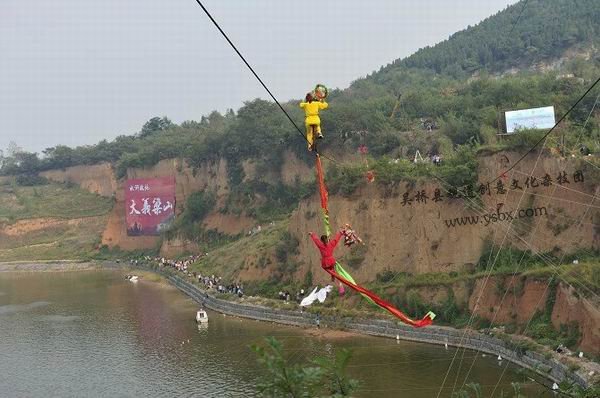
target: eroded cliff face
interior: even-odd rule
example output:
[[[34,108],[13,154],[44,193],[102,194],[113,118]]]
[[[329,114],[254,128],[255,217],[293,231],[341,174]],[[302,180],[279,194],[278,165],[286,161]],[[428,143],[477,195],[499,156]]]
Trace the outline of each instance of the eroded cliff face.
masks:
[[[147,236],[127,236],[125,219],[126,213],[124,185],[127,179],[175,176],[176,186],[176,214],[181,213],[183,206],[190,194],[205,190],[215,193],[217,200],[214,210],[204,219],[203,224],[206,229],[213,229],[228,235],[244,234],[257,224],[254,220],[244,215],[223,214],[217,210],[224,206],[230,188],[228,183],[227,162],[223,159],[216,162],[206,162],[195,170],[180,159],[169,159],[160,162],[154,166],[141,169],[129,169],[125,179],[117,180],[110,164],[70,167],[64,170],[53,170],[42,173],[44,177],[57,182],[72,182],[91,192],[110,197],[114,197],[116,201],[102,235],[102,244],[127,250],[155,248],[160,242],[159,237]],[[299,178],[302,182],[313,177],[306,165],[290,152],[286,152],[281,173],[264,176],[261,178],[281,179],[284,183],[293,184]],[[192,242],[179,239],[162,242],[161,251],[164,255],[175,255],[185,252],[200,252],[201,248]],[[246,180],[256,177],[256,169],[254,161],[245,161],[243,165]]]
[[[477,280],[473,291],[469,298],[468,307],[470,311],[497,324],[506,324],[515,323],[521,325],[525,323],[538,311],[544,311],[549,292],[547,281],[531,279],[517,275],[514,277],[493,277],[488,280],[484,278]]]
[[[598,248],[598,230],[594,227],[600,215],[599,208],[593,201],[598,192],[598,185],[592,169],[573,160],[563,160],[545,155],[531,154],[505,176],[490,184],[484,183],[493,179],[520,156],[514,153],[483,156],[480,160],[480,186],[475,186],[474,191],[481,190],[482,194],[469,199],[450,199],[444,183],[401,183],[394,187],[381,188],[375,184],[364,184],[351,197],[331,196],[329,204],[331,227],[336,229],[349,222],[367,243],[362,254],[363,262],[352,269],[352,273],[362,280],[372,280],[378,272],[389,269],[395,272],[419,273],[460,271],[472,268],[479,260],[485,247],[511,247],[538,253],[550,252],[560,258],[563,254]],[[317,195],[301,203],[291,217],[290,230],[300,241],[300,257],[305,263],[301,273],[311,269],[316,275],[320,264],[318,254],[306,235],[307,231],[322,232],[321,214]],[[336,254],[344,261],[352,256],[345,247],[339,247]],[[436,189],[442,197],[435,200]]]
[[[411,188],[408,184],[402,184],[388,197],[382,197],[382,193],[376,185],[363,186],[355,194],[348,198],[335,196],[330,198],[330,221],[333,229],[339,228],[349,222],[366,243],[363,264],[351,270],[353,274],[362,280],[373,280],[376,274],[388,269],[398,272],[418,273],[435,272],[447,272],[461,269],[467,264],[473,264],[478,261],[487,234],[482,236],[478,228],[464,228],[464,231],[449,231],[443,224],[443,217],[455,217],[464,214],[464,205],[458,201],[407,205],[403,205],[402,192]],[[291,218],[290,230],[300,241],[300,255],[316,275],[320,264],[320,258],[311,241],[304,236],[307,231],[314,231],[319,234],[322,229],[318,198],[314,197],[310,200],[302,202]],[[336,253],[342,260],[351,256],[348,249],[340,245]],[[430,183],[416,187],[431,193],[436,187]]]
[[[576,322],[579,326],[581,334],[580,348],[585,351],[591,352],[596,355],[600,354],[600,303],[594,301],[576,293],[575,288],[560,282],[556,292],[556,298],[552,313],[552,322],[555,328],[559,329],[561,325],[567,325],[572,322]]]
[[[457,282],[445,285],[436,285],[406,289],[417,293],[423,303],[440,306],[447,301],[448,295],[452,294],[453,300],[459,308],[467,309],[478,316],[489,321],[493,327],[504,325],[513,325],[521,333],[532,328],[530,321],[535,315],[544,314],[549,308],[553,327],[558,330],[575,322],[578,326],[580,335],[577,345],[580,350],[596,355],[600,354],[600,309],[598,303],[592,298],[577,294],[574,288],[562,282],[558,283],[555,288],[550,288],[547,278],[530,277],[518,275],[498,275],[488,278],[482,277],[470,282]],[[390,295],[400,293],[393,290]]]
[[[447,185],[442,181],[419,183],[401,182],[391,187],[382,188],[377,183],[361,185],[349,198],[334,194],[330,198],[330,214],[332,227],[336,228],[350,222],[367,243],[357,255],[340,246],[337,253],[342,260],[354,257],[352,272],[362,280],[372,280],[377,273],[389,269],[395,272],[421,273],[459,271],[473,267],[479,260],[485,246],[511,247],[538,252],[551,252],[555,255],[598,247],[599,237],[598,228],[594,228],[600,218],[599,205],[593,203],[594,195],[598,193],[597,179],[586,166],[577,160],[532,153],[506,175],[490,184],[473,187],[475,191],[481,190],[481,194],[468,199],[449,199]],[[209,162],[194,170],[180,159],[164,160],[150,168],[129,170],[126,178],[149,178],[175,175],[177,213],[192,192],[208,190],[217,194],[215,210],[204,219],[204,227],[231,235],[245,233],[257,223],[244,215],[221,214],[218,210],[222,208],[229,191],[226,161]],[[102,243],[127,249],[151,248],[158,244],[157,237],[127,237],[125,225],[124,179],[117,181],[109,164],[79,166],[42,173],[46,178],[60,182],[71,181],[92,192],[115,197],[116,202],[102,237]],[[297,273],[304,274],[309,268],[318,276],[319,261],[318,254],[306,236],[307,231],[321,232],[319,200],[315,196],[301,202],[291,218],[289,230],[300,242],[298,259],[304,263]],[[492,180],[519,158],[519,152],[481,155],[479,178],[481,182]],[[305,181],[313,177],[313,171],[288,151],[280,174],[262,178],[279,179],[291,185],[298,179]],[[247,179],[256,177],[256,165],[250,160],[242,164]],[[167,242],[164,250],[176,254],[176,247],[191,247]]]
[[[115,206],[110,216],[107,227],[102,236],[102,243],[111,247],[118,246],[123,249],[130,250],[144,248],[154,248],[159,242],[159,238],[151,236],[128,236],[126,231],[125,194],[124,186],[127,179],[154,178],[168,176],[175,176],[176,213],[179,214],[182,210],[182,206],[193,192],[208,190],[216,194],[217,202],[216,208],[220,207],[229,190],[227,179],[227,164],[225,160],[203,164],[200,168],[194,170],[183,161],[178,159],[171,159],[162,161],[152,167],[141,169],[129,169],[126,178],[119,181],[115,193],[116,201]],[[165,252],[174,253],[176,244],[167,244]],[[189,250],[190,245],[178,246]],[[245,220],[240,219],[240,229]],[[209,228],[214,226],[209,224]]]

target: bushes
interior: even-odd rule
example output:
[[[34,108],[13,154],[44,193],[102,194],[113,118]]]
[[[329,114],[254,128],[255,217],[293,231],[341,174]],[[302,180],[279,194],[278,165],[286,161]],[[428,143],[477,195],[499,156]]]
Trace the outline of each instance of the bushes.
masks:
[[[406,294],[405,305],[400,308],[406,308],[407,313],[412,314],[425,314],[429,309],[429,305],[424,304],[420,296],[417,292],[413,291],[408,291]]]
[[[191,194],[188,198],[184,206],[184,210],[169,230],[165,232],[166,239],[171,239],[179,234],[193,241],[201,241],[214,243],[226,241],[229,238],[214,230],[203,230],[201,223],[204,218],[214,207],[216,200],[214,193],[204,191],[199,191]]]
[[[245,176],[245,174],[241,162],[237,159],[228,162],[227,166],[227,170],[229,183],[233,186],[237,186],[241,184]]]
[[[599,267],[592,269],[592,274],[591,281],[593,286],[599,289],[600,289],[600,267]]]
[[[313,284],[313,274],[311,270],[310,270],[305,274],[303,282],[304,286],[309,287],[311,287]]]
[[[298,248],[299,244],[298,239],[287,231],[286,231],[281,235],[281,239],[275,248],[275,255],[279,263],[287,263],[290,256],[297,255],[299,252]]]
[[[445,158],[440,166],[435,168],[437,176],[453,187],[459,188],[467,186],[475,187],[478,177],[478,165],[476,155],[476,145],[461,145],[456,148],[454,154],[446,160]]]
[[[221,211],[224,213],[232,213],[238,215],[245,211],[246,215],[251,216],[261,223],[265,223],[282,218],[289,215],[297,206],[300,200],[304,199],[314,192],[314,183],[304,183],[298,180],[292,185],[287,185],[280,181],[266,181],[255,179],[253,180],[244,182],[234,187],[228,196],[225,206]]]
[[[15,177],[15,181],[18,186],[33,186],[46,185],[49,183],[47,179],[43,177],[36,174],[22,174]]]
[[[447,184],[446,189],[453,187],[457,189],[469,186],[472,188],[476,185],[478,176],[477,170],[476,147],[472,145],[461,145],[454,151],[452,155],[445,158],[440,166],[435,166],[430,163],[422,163],[416,164],[408,159],[391,159],[385,156],[375,160],[371,160],[371,168],[376,176],[376,183],[383,187],[392,187],[401,182],[413,183],[419,179],[428,179],[437,178],[442,180]],[[356,164],[340,166],[333,164],[328,168],[327,182],[330,193],[350,196],[361,184],[365,183],[367,168],[361,164]]]
[[[247,295],[252,296],[259,296],[269,298],[276,298],[278,291],[282,289],[279,281],[273,278],[269,278],[271,279],[266,280],[244,281],[244,290]]]
[[[367,170],[363,165],[339,166],[336,164],[332,164],[328,169],[326,178],[328,189],[330,194],[340,194],[347,197],[353,193],[364,180],[364,176]]]
[[[486,241],[483,250],[476,267],[480,271],[484,271],[493,265],[495,270],[501,270],[512,271],[519,267],[520,270],[525,270],[534,267],[538,267],[544,264],[537,256],[530,251],[521,251],[521,250],[508,247],[501,248],[495,247],[491,241]],[[549,253],[543,255],[546,258],[551,258],[554,262],[554,257]]]
[[[181,217],[183,224],[189,224],[202,221],[207,214],[212,210],[216,202],[215,194],[205,191],[193,192],[190,196],[189,196],[185,205],[185,209]]]
[[[581,333],[579,325],[575,322],[571,322],[569,323],[560,325],[559,332],[562,337],[563,344],[570,349],[574,349],[578,344],[581,338]]]
[[[376,273],[376,280],[379,282],[384,283],[388,283],[392,281],[395,278],[396,274],[390,269],[386,269],[380,273]]]
[[[287,261],[289,255],[297,255],[299,252],[298,248],[299,242],[297,238],[286,230],[281,236],[280,241],[276,247],[276,256],[278,260],[283,262]]]
[[[453,325],[460,315],[460,310],[456,302],[454,292],[452,288],[448,286],[447,291],[447,297],[437,314],[441,320]]]
[[[350,396],[357,389],[359,382],[347,376],[346,368],[351,357],[351,352],[343,349],[338,351],[334,356],[328,356],[318,357],[305,364],[292,363],[284,357],[282,343],[271,337],[266,339],[266,347],[252,345],[252,349],[257,355],[259,364],[264,365],[267,374],[258,380],[256,387],[261,396],[280,397],[323,397],[340,398]]]
[[[444,117],[441,123],[441,133],[450,138],[454,144],[461,145],[475,139],[479,141],[479,127],[476,119],[469,117],[458,117],[455,113],[451,113]]]
[[[345,256],[344,261],[348,266],[354,269],[359,268],[362,264],[365,258],[368,248],[366,245],[358,244],[353,246],[350,250],[350,254]]]
[[[505,146],[512,149],[524,150],[528,150],[541,140],[544,135],[546,134],[547,130],[530,130],[524,129],[505,137]]]

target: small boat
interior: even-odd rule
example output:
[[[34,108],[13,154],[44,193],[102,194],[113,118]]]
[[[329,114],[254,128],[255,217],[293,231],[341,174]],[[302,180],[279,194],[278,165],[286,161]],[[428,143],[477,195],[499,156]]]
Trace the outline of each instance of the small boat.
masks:
[[[202,309],[201,309],[197,311],[196,316],[196,322],[199,323],[208,323],[208,317],[206,311],[205,311]]]
[[[134,275],[130,275],[132,276],[128,276],[128,278],[127,278],[130,282],[137,283],[138,281],[138,276]]]

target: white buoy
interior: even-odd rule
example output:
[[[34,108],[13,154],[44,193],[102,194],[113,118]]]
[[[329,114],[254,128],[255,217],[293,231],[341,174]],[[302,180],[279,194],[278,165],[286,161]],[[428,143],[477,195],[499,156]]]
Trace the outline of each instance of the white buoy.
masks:
[[[448,348],[448,344],[446,343],[444,344],[446,351]]]
[[[396,340],[400,340],[400,337],[397,333],[396,338]]]
[[[559,388],[558,384],[555,382],[554,382],[552,386],[552,390],[558,390]]]
[[[499,354],[497,358],[498,361],[502,361],[502,358]]]

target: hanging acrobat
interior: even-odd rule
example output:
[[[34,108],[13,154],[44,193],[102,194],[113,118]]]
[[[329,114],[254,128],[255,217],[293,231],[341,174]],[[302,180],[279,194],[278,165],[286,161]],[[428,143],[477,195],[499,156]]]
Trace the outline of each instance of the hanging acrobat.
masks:
[[[355,244],[365,244],[362,240],[356,233],[352,228],[351,224],[346,223],[341,231],[344,238],[344,245],[348,247],[350,247]]]
[[[427,326],[433,323],[433,319],[437,316],[430,310],[422,319],[416,320],[409,317],[401,311],[394,307],[393,305],[362,286],[358,285],[353,278],[334,257],[333,253],[338,242],[344,234],[344,231],[350,232],[355,235],[351,228],[348,224],[334,235],[333,239],[329,239],[331,232],[329,221],[328,198],[328,194],[324,179],[324,174],[319,154],[317,152],[316,159],[317,184],[318,185],[324,230],[324,234],[320,239],[315,233],[310,233],[311,238],[320,252],[321,256],[321,266],[332,278],[337,280],[343,284],[358,292],[368,301],[386,310],[403,322],[417,328]],[[359,242],[352,242],[351,244]]]
[[[308,150],[311,151],[315,148],[315,139],[322,139],[323,135],[321,130],[319,112],[321,110],[327,109],[328,105],[325,99],[329,93],[327,89],[323,84],[318,84],[312,92],[306,94],[305,101],[300,103],[300,107],[304,109],[305,115],[306,138],[308,142]]]

